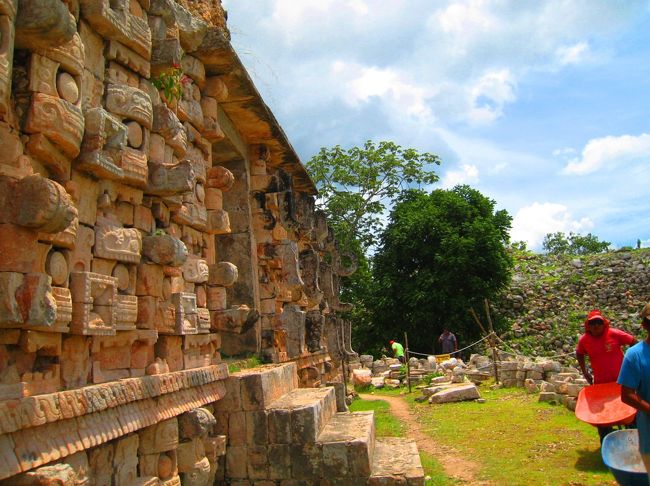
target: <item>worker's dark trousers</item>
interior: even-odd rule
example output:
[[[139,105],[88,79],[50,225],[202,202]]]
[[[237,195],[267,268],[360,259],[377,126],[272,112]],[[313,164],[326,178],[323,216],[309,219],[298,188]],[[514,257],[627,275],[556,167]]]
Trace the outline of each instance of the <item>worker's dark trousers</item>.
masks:
[[[600,438],[601,445],[606,435],[612,432],[613,432],[614,428],[610,426],[608,427],[597,427],[599,436]]]

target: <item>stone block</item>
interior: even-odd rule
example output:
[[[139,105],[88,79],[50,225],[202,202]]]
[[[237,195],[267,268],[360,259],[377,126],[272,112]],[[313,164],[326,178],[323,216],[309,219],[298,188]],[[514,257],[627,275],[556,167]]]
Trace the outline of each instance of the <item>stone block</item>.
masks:
[[[131,49],[144,58],[149,59],[151,55],[151,32],[146,20],[133,15],[129,9],[121,9],[113,8],[113,4],[108,0],[81,0],[81,13],[93,29],[104,37],[118,41]]]
[[[182,267],[183,277],[186,282],[195,283],[203,283],[208,281],[209,268],[206,261],[193,255],[189,255]]]
[[[558,397],[556,393],[547,391],[541,391],[539,395],[539,402],[559,402]]]
[[[159,235],[145,236],[143,239],[143,247],[142,254],[151,262],[166,266],[179,267],[185,263],[188,257],[188,253],[187,248],[183,242],[177,238],[167,234]],[[165,204],[159,203],[163,206]]]
[[[91,370],[90,349],[90,340],[81,336],[65,336],[62,343],[61,366],[61,378],[66,388],[75,388],[85,386],[88,382],[88,378]]]
[[[126,128],[117,117],[112,115],[101,107],[87,109],[85,116],[85,123],[86,127],[80,157],[76,160],[75,168],[89,173],[99,178],[114,180],[120,180],[124,178],[124,171],[121,167],[121,154],[125,147],[126,141]]]
[[[227,477],[231,479],[241,479],[248,478],[248,470],[247,466],[248,458],[247,446],[229,446],[226,455],[226,468],[225,472]]]
[[[110,41],[108,47],[106,54],[107,58],[111,60],[115,60],[128,67],[132,70],[138,73],[145,78],[150,78],[150,65],[149,60],[136,53],[136,52],[117,41]]]
[[[373,459],[372,474],[367,480],[367,486],[379,486],[387,484],[400,484],[418,486],[424,486],[424,472],[420,460],[416,444],[413,440],[401,438],[384,437],[376,441]]]
[[[136,295],[141,296],[150,296],[162,298],[163,294],[163,267],[160,265],[141,263],[138,267],[136,285]]]
[[[23,283],[24,275],[20,273],[4,271],[0,273],[0,326],[5,327],[19,327],[23,322],[22,312],[16,299],[16,294]]]
[[[12,224],[0,224],[0,232],[3,236],[0,239],[0,272],[7,272],[28,273],[34,271],[34,260],[33,256],[39,252],[36,232],[23,227]]]
[[[267,449],[269,466],[269,479],[276,480],[286,479],[291,477],[291,446],[287,444],[269,444]]]
[[[314,482],[318,481],[322,474],[322,461],[321,444],[310,443],[308,444],[292,444],[290,447],[291,452],[292,478],[305,481]]]
[[[165,420],[139,431],[139,440],[138,453],[143,454],[160,453],[173,450],[177,448],[179,443],[178,428],[178,419],[175,417],[168,420]]]
[[[104,42],[102,37],[83,20],[78,23],[79,29],[79,35],[84,46],[84,50],[85,54],[84,59],[84,65],[98,80],[103,80],[105,67],[104,50]]]
[[[56,314],[57,304],[52,294],[51,279],[48,275],[40,273],[30,273],[25,275],[21,286],[17,291],[15,297],[19,307],[23,316],[23,323],[30,326],[38,326],[53,327],[56,320]]]
[[[267,479],[269,476],[269,467],[267,447],[263,446],[255,446],[247,445],[247,461],[248,477],[254,480]]]
[[[97,224],[95,227],[95,242],[94,253],[97,257],[131,263],[138,263],[140,260],[140,256],[142,245],[142,238],[138,229],[124,228],[106,224]]]
[[[204,202],[206,209],[211,210],[217,210],[215,211],[223,210],[223,194],[221,190],[216,188],[205,188],[205,198]]]
[[[429,403],[445,403],[461,401],[479,399],[480,395],[477,388],[474,384],[466,384],[443,390],[440,391],[429,398]]]
[[[182,337],[178,336],[168,336],[160,335],[155,346],[155,355],[160,358],[166,360],[170,371],[179,371],[183,369]]]
[[[50,0],[43,0],[27,3],[18,10],[16,17],[16,34],[15,45],[20,48],[27,49],[44,49],[68,42],[74,35],[76,31],[75,19],[66,6]],[[43,10],[47,11],[49,15],[42,15]]]
[[[238,270],[236,266],[229,262],[222,261],[209,266],[209,274],[208,285],[213,286],[230,287],[236,283],[238,278]]]
[[[34,93],[28,113],[24,128],[26,132],[31,134],[42,133],[64,153],[69,157],[74,158],[79,154],[82,139],[84,132],[84,117],[80,108],[60,98],[41,93]]]
[[[225,310],[227,307],[227,295],[226,288],[220,287],[208,286],[206,290],[207,296],[207,308],[212,311],[216,311]]]
[[[134,207],[133,226],[138,229],[146,233],[152,233],[155,229],[155,223],[151,209],[144,206],[139,205]]]
[[[246,424],[246,444],[250,446],[262,446],[268,444],[269,440],[269,415],[265,410],[259,411],[245,412]]]

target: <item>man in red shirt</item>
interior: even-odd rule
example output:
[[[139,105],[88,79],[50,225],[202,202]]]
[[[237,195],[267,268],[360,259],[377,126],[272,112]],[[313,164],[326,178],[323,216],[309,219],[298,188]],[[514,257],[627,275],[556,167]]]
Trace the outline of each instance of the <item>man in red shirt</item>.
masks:
[[[610,328],[610,322],[596,309],[589,313],[585,322],[585,333],[580,336],[576,350],[576,357],[584,377],[589,384],[596,384],[612,382],[616,382],[620,371],[624,356],[622,346],[635,344],[637,340],[631,335],[618,329]],[[598,427],[601,443],[606,434],[613,431],[612,427]],[[585,355],[588,355],[593,373],[593,377],[588,371],[585,364]]]

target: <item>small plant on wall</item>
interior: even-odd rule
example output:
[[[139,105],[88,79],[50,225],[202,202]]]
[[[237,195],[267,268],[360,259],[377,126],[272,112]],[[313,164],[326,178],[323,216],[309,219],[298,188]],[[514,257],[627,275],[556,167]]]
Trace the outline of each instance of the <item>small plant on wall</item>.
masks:
[[[172,67],[164,71],[157,77],[151,79],[152,84],[158,89],[162,90],[165,103],[169,106],[174,105],[182,98],[184,88],[191,80],[188,76],[184,74],[179,64],[174,64]]]

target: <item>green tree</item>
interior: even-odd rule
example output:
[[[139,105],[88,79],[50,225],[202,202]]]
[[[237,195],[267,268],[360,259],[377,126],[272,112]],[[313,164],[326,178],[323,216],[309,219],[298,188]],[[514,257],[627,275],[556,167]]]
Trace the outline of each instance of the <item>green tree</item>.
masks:
[[[381,215],[400,192],[414,184],[427,184],[435,182],[438,178],[428,167],[441,162],[436,155],[409,148],[405,149],[392,142],[382,141],[377,144],[368,140],[363,147],[354,147],[346,150],[337,145],[332,148],[323,148],[305,165],[319,192],[318,206],[325,211],[339,243],[346,249],[352,246],[347,243],[353,240],[359,241],[363,253],[377,242],[377,236],[383,226]]]
[[[383,331],[382,340],[401,337],[404,331],[409,332],[409,345],[414,351],[428,352],[434,350],[433,346],[444,327],[448,326],[461,339],[461,346],[481,333],[467,311],[471,306],[480,312],[485,298],[491,299],[509,283],[512,262],[507,246],[512,219],[505,210],[495,211],[495,202],[469,186],[461,185],[449,190],[436,190],[429,194],[415,190],[405,191],[394,206],[374,260],[373,273],[376,286],[373,305],[373,324]]]
[[[319,192],[317,204],[328,215],[328,223],[332,229],[341,249],[352,253],[358,260],[358,269],[352,276],[343,278],[341,282],[341,300],[353,303],[355,308],[345,317],[351,318],[354,348],[377,355],[382,347],[372,345],[380,341],[381,330],[373,325],[371,309],[375,287],[367,254],[369,248],[375,245],[384,223],[382,216],[402,190],[414,184],[427,184],[435,182],[438,178],[430,167],[441,162],[436,155],[409,148],[405,149],[392,142],[384,141],[377,143],[368,140],[363,147],[344,149],[339,146],[324,148],[307,163],[306,167]]]
[[[590,233],[584,236],[578,233],[570,232],[568,236],[561,232],[547,233],[542,244],[543,249],[549,254],[558,255],[585,255],[606,252],[612,243],[605,241],[601,241],[595,236]]]

